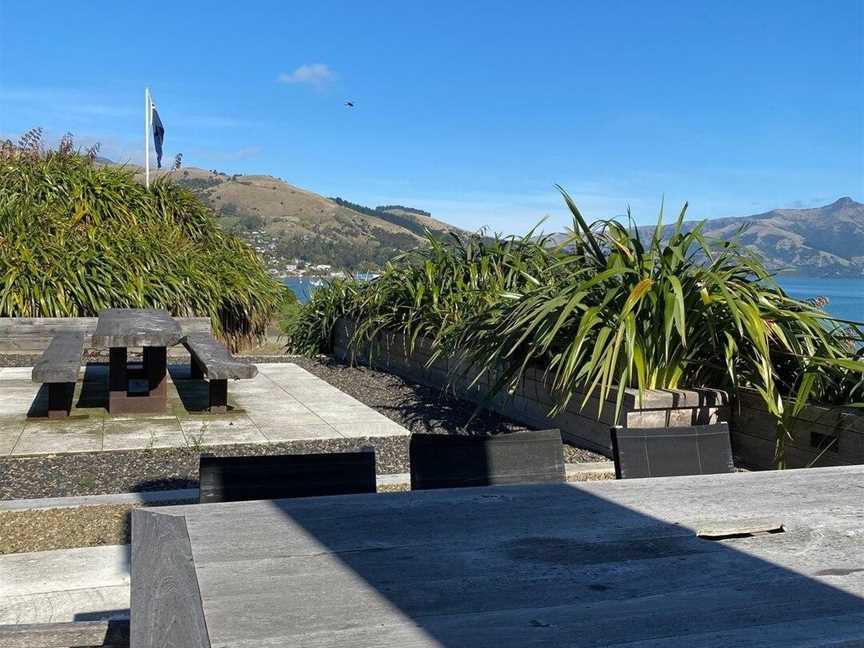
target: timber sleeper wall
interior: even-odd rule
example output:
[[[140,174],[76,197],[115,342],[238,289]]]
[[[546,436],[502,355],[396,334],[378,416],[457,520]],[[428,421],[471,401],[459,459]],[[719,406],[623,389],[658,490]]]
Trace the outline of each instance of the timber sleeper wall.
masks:
[[[637,389],[626,389],[618,417],[614,417],[616,393],[612,392],[604,403],[593,397],[582,408],[583,394],[574,394],[566,409],[555,417],[547,415],[555,401],[541,370],[531,369],[512,395],[500,394],[486,404],[490,409],[521,423],[540,428],[559,427],[564,441],[610,455],[610,428],[615,424],[630,427],[682,426],[713,423],[727,419],[728,408],[726,394],[716,390],[650,390],[640,399]],[[354,354],[354,359],[427,386],[445,389],[452,371],[456,377],[451,386],[459,397],[478,403],[485,401],[492,379],[485,375],[475,386],[470,384],[476,373],[465,372],[456,359],[442,357],[427,367],[432,352],[431,341],[418,338],[413,354],[408,358],[404,336],[394,333],[382,333],[370,347]],[[336,324],[334,354],[344,360],[351,359],[348,344],[353,327],[352,323],[343,319]]]
[[[68,318],[0,318],[0,353],[40,354],[47,348],[55,334],[68,331],[85,332],[85,346],[89,348],[91,336],[95,330],[98,318],[94,317],[70,317]],[[211,333],[210,317],[179,317],[175,320],[180,324],[183,334],[196,333]]]
[[[811,466],[832,466],[864,463],[864,412],[857,409],[834,406],[808,405],[790,422],[789,429],[791,437],[786,440],[785,462],[788,468],[801,468]],[[760,396],[755,391],[741,390],[732,409],[732,443],[736,456],[742,458],[742,463],[754,468],[772,468],[776,439],[776,426],[774,418],[767,410]],[[791,407],[791,401],[785,405]]]

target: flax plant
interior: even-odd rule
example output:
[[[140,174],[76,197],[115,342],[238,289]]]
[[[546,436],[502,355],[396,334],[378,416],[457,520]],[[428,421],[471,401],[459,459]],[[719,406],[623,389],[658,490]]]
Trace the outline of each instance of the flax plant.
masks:
[[[631,221],[628,227],[615,221],[600,221],[589,226],[570,197],[561,190],[575,223],[571,235],[556,253],[557,259],[540,280],[527,284],[525,290],[503,293],[499,301],[462,324],[451,345],[466,352],[471,366],[498,377],[493,391],[515,388],[529,367],[543,368],[558,398],[553,413],[565,407],[576,392],[584,394],[582,406],[593,396],[605,400],[615,393],[616,412],[621,406],[625,386],[643,390],[709,386],[734,391],[744,386],[757,390],[778,422],[777,457],[781,462],[790,412],[782,396],[792,396],[794,414],[810,400],[850,402],[861,396],[864,361],[854,345],[864,339],[860,325],[831,318],[813,304],[788,298],[756,256],[734,241],[710,241],[702,234],[702,224],[685,231],[686,203],[670,231],[663,227],[662,214],[649,239],[644,239]]]
[[[408,342],[405,352],[412,353],[419,337],[431,339],[437,355],[449,348],[447,340],[465,319],[497,302],[501,293],[520,289],[527,283],[534,282],[552,260],[546,251],[547,238],[533,236],[533,232],[523,237],[486,237],[481,234],[464,236],[453,234],[443,240],[427,232],[428,245],[394,257],[374,281],[337,280],[316,292],[287,329],[288,350],[301,353],[329,352],[332,348],[332,327],[340,317],[348,317],[356,324],[351,340],[351,349],[363,348],[383,330],[401,333]]]
[[[593,397],[612,399],[620,410],[625,386],[639,390],[714,387],[734,393],[744,387],[757,390],[777,422],[776,460],[781,467],[791,419],[809,402],[857,406],[864,400],[864,359],[862,325],[833,318],[813,303],[788,298],[758,257],[736,240],[710,240],[703,234],[703,225],[685,226],[686,203],[671,228],[664,226],[662,207],[656,227],[645,236],[628,215],[628,223],[606,220],[588,224],[568,194],[559,187],[573,218],[573,228],[568,239],[555,246],[545,237],[474,238],[443,241],[430,237],[429,247],[396,257],[374,282],[339,281],[316,293],[289,335],[289,345],[304,352],[328,351],[332,346],[332,328],[341,316],[357,323],[351,341],[352,348],[366,347],[382,330],[400,332],[408,341],[406,352],[411,353],[419,336],[432,340],[432,362],[442,354],[460,361],[450,363],[459,376],[470,371],[475,382],[486,374],[493,378],[489,396],[516,388],[527,370],[541,368],[557,399],[550,415],[565,407],[580,392],[583,406]]]
[[[6,142],[0,150],[0,317],[58,317],[91,316],[106,307],[163,307],[178,316],[210,316],[216,332],[234,348],[261,336],[284,295],[284,289],[268,275],[252,249],[217,226],[215,215],[190,193],[167,179],[160,179],[148,190],[135,180],[132,169],[95,164],[92,156],[74,151],[69,137],[54,151],[42,151],[40,133],[32,130],[15,145]]]

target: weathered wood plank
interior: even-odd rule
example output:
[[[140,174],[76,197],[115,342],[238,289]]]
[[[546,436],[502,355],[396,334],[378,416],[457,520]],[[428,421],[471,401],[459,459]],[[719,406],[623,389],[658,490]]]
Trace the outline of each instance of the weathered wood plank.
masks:
[[[410,461],[412,489],[447,488],[501,484],[552,482],[563,482],[565,478],[564,461],[560,431],[556,429],[508,433],[489,437],[430,434],[413,434],[410,441]]]
[[[130,631],[131,645],[137,648],[210,648],[189,538],[184,517],[167,514],[156,514],[149,510],[135,510],[132,514],[132,574]]]
[[[27,353],[40,353],[46,349],[56,334],[66,332],[84,332],[86,345],[91,345],[91,337],[96,328],[98,317],[71,317],[69,318],[0,318],[0,352]],[[210,317],[179,317],[174,319],[180,326],[183,334],[198,333],[211,333]]]
[[[184,345],[194,357],[202,371],[210,380],[243,379],[250,379],[255,377],[258,372],[255,365],[235,359],[230,353],[225,346],[209,335],[191,334],[182,339]]]
[[[205,503],[358,493],[374,493],[376,489],[375,451],[268,456],[220,457],[201,456],[199,474],[201,503]]]
[[[781,624],[792,622],[818,622],[823,618],[864,614],[864,605],[857,596],[790,574],[788,578],[723,586],[680,590],[659,596],[638,596],[625,589],[621,598],[565,599],[554,605],[514,605],[483,612],[461,611],[450,614],[437,614],[436,599],[431,599],[426,612],[413,613],[403,609],[399,600],[383,595],[378,587],[370,586],[371,593],[362,592],[345,603],[355,609],[351,615],[341,606],[330,607],[331,588],[322,592],[303,592],[309,599],[318,601],[319,609],[327,607],[327,613],[309,614],[311,605],[298,613],[282,592],[281,599],[268,587],[260,597],[208,598],[208,628],[215,646],[259,646],[278,645],[277,638],[285,645],[348,646],[444,646],[456,648],[483,646],[606,646],[656,639],[669,646],[698,646],[689,638],[711,632],[726,632],[772,624],[780,630],[775,645],[786,646]],[[533,589],[540,596],[543,584],[538,582]],[[459,596],[461,592],[453,591],[448,595]],[[859,587],[863,576],[855,579]],[[369,604],[364,615],[363,604]]]
[[[97,348],[138,347],[168,347],[178,343],[182,337],[181,327],[166,310],[152,309],[107,309],[100,312],[97,325],[92,337],[92,345]]]
[[[107,621],[83,621],[63,623],[37,624],[23,624],[11,626],[0,626],[0,648],[68,648],[72,646],[97,646],[105,648],[129,648],[129,621],[119,619]]]
[[[48,346],[34,366],[32,372],[32,381],[40,383],[73,383],[77,381],[80,373],[81,363],[81,358],[84,348],[84,332],[63,332],[55,335]]]
[[[733,636],[743,628],[790,627],[789,641],[808,641],[816,627],[850,637],[844,618],[864,614],[864,572],[849,560],[859,554],[860,493],[864,483],[864,467],[562,485],[510,486],[211,505],[153,510],[152,515],[184,516],[210,637],[214,646],[339,645],[399,646],[560,645],[603,645],[654,640],[659,645],[710,645],[710,636]],[[717,541],[699,539],[694,532],[707,524],[732,527],[775,514],[782,509],[785,533]]]

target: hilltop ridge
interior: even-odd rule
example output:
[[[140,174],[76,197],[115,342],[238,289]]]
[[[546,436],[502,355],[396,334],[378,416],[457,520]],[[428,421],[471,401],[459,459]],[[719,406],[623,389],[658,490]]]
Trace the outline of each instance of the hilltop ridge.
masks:
[[[742,243],[762,255],[767,269],[782,270],[799,275],[818,277],[864,277],[864,205],[848,197],[843,197],[827,205],[813,208],[777,209],[749,216],[719,218],[706,221],[703,231],[707,238],[730,239],[737,235]],[[684,222],[683,231],[690,231],[702,221],[695,219]],[[653,233],[654,226],[647,225],[639,227],[641,234]],[[554,243],[566,240],[567,234],[559,233],[552,236]],[[671,233],[672,225],[666,224],[664,231],[665,236]]]
[[[219,171],[189,167],[173,171],[161,171],[157,175],[170,174],[176,182],[190,189],[219,215],[223,226],[249,239],[266,261],[272,271],[284,271],[294,265],[293,259],[301,259],[310,264],[324,264],[352,270],[371,269],[382,265],[395,254],[427,244],[425,229],[437,235],[463,231],[458,228],[433,218],[429,213],[417,208],[394,205],[373,208],[360,205],[339,197],[329,198],[290,184],[279,177],[267,175],[229,175]]]
[[[761,254],[770,269],[791,269],[799,274],[826,277],[864,277],[864,205],[845,196],[823,207],[799,209],[777,209],[746,217],[724,218],[707,221],[704,232],[708,236],[719,238],[731,238],[744,225],[740,240]],[[685,223],[685,229],[692,229],[698,221]]]

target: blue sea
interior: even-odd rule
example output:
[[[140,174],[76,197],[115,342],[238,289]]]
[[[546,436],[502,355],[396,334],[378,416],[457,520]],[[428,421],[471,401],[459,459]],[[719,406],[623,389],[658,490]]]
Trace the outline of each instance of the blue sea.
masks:
[[[858,322],[864,322],[864,279],[851,279],[792,277],[781,277],[777,279],[780,286],[792,297],[799,299],[809,299],[821,296],[827,298],[829,303],[823,309],[835,317]]]
[[[790,296],[800,299],[808,299],[822,296],[829,300],[824,309],[833,316],[843,319],[864,322],[864,279],[846,279],[794,277],[781,277],[777,281]],[[293,290],[301,302],[305,303],[311,294],[324,280],[304,277],[287,277],[282,281]]]

